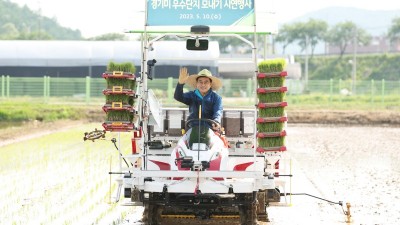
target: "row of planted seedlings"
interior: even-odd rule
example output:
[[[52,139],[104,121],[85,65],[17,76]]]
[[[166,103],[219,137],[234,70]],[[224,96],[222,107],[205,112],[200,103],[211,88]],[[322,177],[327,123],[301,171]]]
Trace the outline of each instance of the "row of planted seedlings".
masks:
[[[118,63],[110,62],[107,67],[107,71],[101,76],[106,79],[107,87],[103,92],[106,98],[106,103],[103,107],[103,109],[106,113],[106,120],[103,124],[104,129],[107,131],[128,131],[133,130],[134,127],[133,122],[135,109],[134,108],[136,96],[136,82],[135,69],[136,69],[132,63]]]
[[[258,66],[259,72],[257,75],[257,80],[258,84],[257,93],[258,100],[257,107],[258,111],[257,126],[257,153],[278,152],[282,152],[286,151],[285,140],[286,133],[285,126],[287,119],[285,108],[288,102],[284,102],[287,89],[284,85],[287,74],[284,70],[287,62],[283,59],[274,59],[272,60],[267,60],[260,62]],[[275,169],[279,169],[279,159],[275,162],[271,162]],[[276,177],[279,173],[275,173]]]
[[[82,144],[81,137],[82,126],[67,131],[57,132],[38,138],[20,142],[2,147],[0,153],[0,164],[2,169],[0,175],[6,182],[0,183],[0,206],[1,224],[111,224],[112,220],[120,216],[121,212],[128,212],[128,210],[116,209],[117,205],[108,205],[109,199],[108,193],[109,187],[109,166],[117,166],[118,160],[112,159],[115,153],[104,147],[104,142],[90,143],[90,146]],[[107,221],[103,223],[95,223],[98,221]],[[130,137],[124,135],[124,140]],[[88,129],[93,125],[87,125]]]

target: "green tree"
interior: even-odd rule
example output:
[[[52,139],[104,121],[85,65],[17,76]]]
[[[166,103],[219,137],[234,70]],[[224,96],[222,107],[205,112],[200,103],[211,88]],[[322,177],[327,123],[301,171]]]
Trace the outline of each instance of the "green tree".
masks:
[[[51,19],[40,15],[40,11],[37,12],[33,11],[26,6],[21,7],[10,1],[0,0],[0,39],[26,39],[31,40],[43,37],[45,39],[68,40],[78,40],[83,39],[80,32],[81,31],[63,27],[57,23],[56,17]]]
[[[14,39],[19,40],[53,40],[54,38],[49,34],[45,32],[40,32],[34,31],[36,32],[31,32],[27,33],[25,32],[20,33],[20,35]]]
[[[282,43],[282,54],[285,54],[286,47],[291,44],[295,41],[295,36],[296,32],[294,32],[295,28],[295,24],[284,24],[279,30],[278,34],[275,36],[274,41],[280,43]]]
[[[7,23],[0,27],[0,39],[6,40],[10,40],[14,39],[19,36],[19,32],[18,30],[13,23]]]
[[[325,41],[331,45],[338,46],[340,50],[340,54],[339,58],[342,58],[349,44],[356,42],[357,46],[359,44],[365,45],[370,42],[372,37],[363,29],[359,27],[354,23],[349,21],[345,21],[347,22],[342,22],[335,25],[329,30],[326,36]]]
[[[125,34],[115,33],[107,33],[102,35],[90,38],[88,38],[88,40],[97,41],[124,41],[128,40],[128,38]]]
[[[221,54],[222,53],[228,53],[231,49],[229,48],[239,46],[243,44],[242,40],[237,39],[239,38],[225,37],[210,37],[210,41],[218,41],[219,46]],[[243,37],[247,39],[252,38],[249,35],[246,35]]]
[[[306,50],[308,44],[311,48],[311,58],[313,57],[314,53],[316,47],[319,42],[324,40],[328,28],[328,24],[325,21],[313,19],[310,19],[308,22],[304,23],[299,23],[296,27],[296,34],[299,46],[300,46],[302,51]]]
[[[284,44],[284,49],[290,44],[297,42],[300,47],[302,51],[306,50],[308,44],[311,48],[311,58],[313,57],[314,53],[316,47],[319,42],[324,40],[328,28],[328,24],[324,21],[315,19],[311,19],[306,22],[297,22],[289,25],[285,25],[279,30],[278,35],[274,41],[280,42]]]
[[[400,40],[400,17],[396,17],[398,18],[394,18],[392,21],[391,27],[389,28],[388,35],[387,35],[390,40],[391,44],[392,44],[397,41]]]

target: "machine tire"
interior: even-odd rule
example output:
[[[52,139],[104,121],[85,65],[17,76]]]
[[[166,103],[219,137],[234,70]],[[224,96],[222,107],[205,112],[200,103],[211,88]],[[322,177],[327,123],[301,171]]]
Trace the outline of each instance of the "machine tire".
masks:
[[[257,194],[258,205],[257,208],[257,216],[259,221],[268,222],[269,222],[268,213],[266,208],[267,202],[267,192],[265,191],[259,191]]]
[[[142,218],[142,222],[147,225],[159,225],[161,220],[162,208],[161,206],[154,204],[149,203],[145,203],[144,208],[145,206]]]
[[[243,225],[258,225],[257,214],[257,203],[255,203],[251,205],[244,205],[238,206],[240,219],[240,224]]]
[[[134,202],[140,202],[140,191],[136,188],[135,188],[131,191],[131,195],[130,198],[131,196],[131,201]]]

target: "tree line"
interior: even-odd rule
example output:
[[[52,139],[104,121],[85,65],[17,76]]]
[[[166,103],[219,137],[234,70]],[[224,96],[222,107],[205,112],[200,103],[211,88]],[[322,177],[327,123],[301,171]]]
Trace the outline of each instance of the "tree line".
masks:
[[[342,57],[350,43],[353,43],[354,39],[361,45],[368,45],[372,38],[370,34],[354,23],[350,21],[339,23],[330,28],[324,20],[310,19],[306,22],[296,22],[282,25],[279,29],[278,34],[273,36],[274,42],[282,43],[282,54],[285,54],[286,47],[292,44],[297,44],[303,52],[308,45],[311,50],[311,57],[313,57],[315,48],[321,41],[340,48],[340,56]],[[37,12],[30,10],[26,5],[22,7],[7,0],[0,0],[0,40],[85,40],[81,34],[80,30],[75,30],[63,27],[59,25],[56,18],[50,18],[42,16]],[[393,44],[400,39],[400,17],[392,19],[392,23],[387,33],[387,37]],[[242,41],[230,38],[218,37],[220,38],[213,38],[219,41],[221,52],[229,52],[232,46],[240,46]],[[88,38],[86,40],[127,40],[127,36],[119,33],[108,33],[99,36]],[[248,35],[249,39],[253,37]]]
[[[0,0],[0,40],[127,40],[127,36],[123,34],[113,33],[106,34],[86,39],[82,37],[80,30],[67,28],[60,25],[56,18],[49,18],[41,15],[40,11],[33,11],[26,6],[27,5],[21,7],[16,4],[11,2],[8,0]]]
[[[284,24],[279,30],[278,34],[275,36],[274,40],[282,44],[282,51],[285,55],[285,50],[288,45],[297,43],[300,47],[301,51],[305,51],[308,45],[311,50],[311,58],[313,57],[315,48],[319,42],[325,42],[332,46],[337,46],[340,50],[340,57],[342,57],[345,52],[347,47],[352,43],[356,43],[359,45],[368,45],[372,39],[372,36],[367,31],[350,21],[341,22],[331,27],[330,28],[324,20],[310,19],[306,22],[296,22],[288,24]],[[387,39],[393,44],[400,39],[400,17],[398,17],[393,19],[386,35]]]

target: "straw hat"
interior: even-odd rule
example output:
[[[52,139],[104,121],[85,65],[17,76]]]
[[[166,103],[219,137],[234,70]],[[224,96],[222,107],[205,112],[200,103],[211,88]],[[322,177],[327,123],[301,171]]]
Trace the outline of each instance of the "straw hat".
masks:
[[[197,86],[197,78],[200,77],[206,77],[212,80],[211,88],[216,91],[222,87],[222,83],[220,79],[216,77],[214,77],[210,71],[206,69],[203,69],[197,74],[190,75],[186,82],[189,85],[194,88],[198,87]]]

